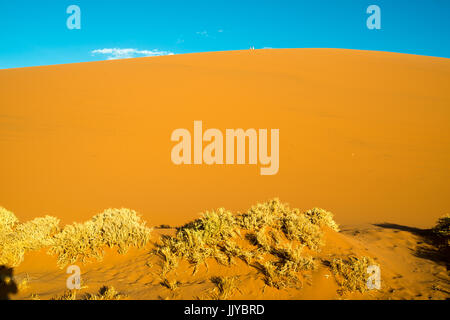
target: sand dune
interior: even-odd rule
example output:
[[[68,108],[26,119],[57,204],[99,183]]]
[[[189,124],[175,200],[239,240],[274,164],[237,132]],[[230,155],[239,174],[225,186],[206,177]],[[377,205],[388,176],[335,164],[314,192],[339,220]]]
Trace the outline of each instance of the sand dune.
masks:
[[[306,270],[301,272],[300,281],[293,286],[279,288],[269,285],[263,273],[252,263],[248,264],[237,258],[230,266],[223,265],[214,259],[208,259],[206,264],[201,263],[194,274],[193,265],[182,259],[178,266],[168,273],[164,273],[164,259],[153,253],[162,236],[176,234],[174,229],[157,229],[153,232],[151,244],[141,249],[132,249],[124,255],[118,255],[115,249],[106,249],[103,261],[91,260],[87,264],[76,263],[81,269],[82,288],[77,291],[77,298],[81,298],[88,293],[96,293],[104,286],[115,288],[123,299],[217,299],[217,286],[214,281],[215,277],[226,279],[235,279],[235,287],[231,287],[227,296],[218,297],[223,299],[409,299],[427,300],[432,299],[448,299],[450,294],[450,277],[445,262],[437,258],[436,248],[427,241],[427,231],[403,226],[390,224],[378,225],[363,224],[365,225],[344,226],[339,233],[325,229],[324,246],[319,252],[307,251],[304,255],[313,254],[316,267],[311,271]],[[56,257],[46,254],[45,250],[27,252],[24,262],[13,270],[18,293],[8,296],[13,299],[53,299],[61,296],[68,291],[65,286],[67,277],[66,268],[58,268]],[[338,257],[363,257],[371,257],[381,269],[381,290],[352,291],[341,292],[335,274],[327,263]]]
[[[315,270],[304,274],[301,288],[276,289],[265,284],[258,269],[250,268],[242,261],[228,268],[216,263],[193,276],[191,266],[182,263],[176,271],[177,290],[161,284],[159,257],[149,255],[162,234],[174,234],[174,229],[158,229],[152,233],[152,242],[144,249],[133,249],[124,256],[107,250],[104,260],[83,265],[84,292],[96,292],[102,285],[111,285],[133,299],[180,299],[209,298],[215,286],[210,277],[237,276],[240,290],[233,292],[234,299],[443,299],[449,296],[449,276],[444,262],[424,253],[435,250],[422,228],[430,228],[450,207],[450,133],[448,126],[450,119],[450,59],[379,52],[321,49],[290,49],[286,50],[257,50],[193,54],[5,70],[0,70],[0,180],[0,205],[12,211],[23,221],[47,214],[60,218],[63,224],[85,221],[106,208],[134,208],[153,226],[164,224],[179,226],[198,217],[199,212],[222,207],[242,213],[255,203],[277,196],[302,210],[319,207],[332,211],[343,226],[340,233],[325,231],[326,246],[313,257],[321,262]],[[204,129],[253,128],[280,129],[279,172],[265,177],[256,165],[175,165],[171,160],[171,133],[180,127],[193,131],[194,120],[202,120]],[[35,293],[44,300],[62,294],[67,273],[57,266],[56,258],[41,251],[26,252],[24,262],[14,269],[17,282],[27,279],[15,298],[32,298]],[[338,286],[325,263],[335,256],[369,256],[382,266],[383,290],[338,295]]]
[[[447,87],[450,77],[450,63],[448,59],[378,52],[318,49],[287,50],[259,50],[192,54],[19,69],[0,70],[0,146],[3,155],[0,161],[0,203],[23,219],[45,214],[57,215],[65,222],[82,221],[108,207],[130,207],[140,212],[153,224],[177,224],[190,219],[206,208],[226,207],[232,210],[244,210],[253,203],[277,196],[304,209],[316,206],[324,207],[338,215],[341,223],[390,222],[429,228],[438,217],[448,211],[450,204],[449,147],[450,93]],[[275,176],[260,176],[258,167],[250,165],[176,166],[170,161],[172,131],[178,128],[192,129],[194,120],[202,120],[205,128],[280,128],[280,170]]]

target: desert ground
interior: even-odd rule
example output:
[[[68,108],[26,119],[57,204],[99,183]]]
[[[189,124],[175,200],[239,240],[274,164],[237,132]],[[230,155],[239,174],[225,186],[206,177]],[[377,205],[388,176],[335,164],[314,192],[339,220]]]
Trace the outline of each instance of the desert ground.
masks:
[[[429,231],[440,217],[450,211],[450,133],[448,126],[450,119],[450,59],[392,53],[329,49],[268,49],[191,54],[4,70],[0,70],[0,179],[0,205],[15,214],[21,223],[47,215],[60,219],[58,228],[87,220],[109,208],[130,208],[137,211],[152,229],[144,244],[119,254],[114,246],[106,248],[102,260],[75,261],[81,268],[83,285],[78,296],[86,293],[95,294],[103,286],[113,287],[126,299],[446,299],[450,296],[448,257],[438,250]],[[205,245],[212,253],[198,264],[179,255],[176,267],[165,270],[168,257],[162,253],[161,240],[177,236],[180,227],[199,217],[199,213],[224,207],[235,215],[247,212],[251,206],[278,197],[303,213],[316,206],[333,212],[340,231],[322,225],[298,224],[316,230],[322,243],[319,248],[310,247],[305,239],[283,229],[284,218],[271,227],[277,235],[268,246],[251,238],[260,231],[238,227],[239,235],[221,235]],[[174,165],[170,158],[172,146],[171,133],[178,128],[192,129],[193,120],[202,120],[204,128],[267,128],[280,130],[280,166],[277,175],[261,176],[256,165]],[[8,297],[14,299],[46,299],[60,297],[66,290],[66,265],[58,264],[58,254],[48,255],[50,243],[25,251],[24,260],[10,269],[16,288]],[[340,279],[334,261],[349,261],[351,257],[368,257],[381,268],[381,290],[350,290]],[[292,284],[290,275],[274,281],[261,266],[258,254],[273,262],[288,247],[304,254],[315,266],[296,260],[296,281]],[[250,256],[244,258],[226,251],[234,259],[224,264],[215,254],[231,236]],[[17,222],[7,226],[12,233],[21,228]],[[283,258],[283,267],[291,260]]]

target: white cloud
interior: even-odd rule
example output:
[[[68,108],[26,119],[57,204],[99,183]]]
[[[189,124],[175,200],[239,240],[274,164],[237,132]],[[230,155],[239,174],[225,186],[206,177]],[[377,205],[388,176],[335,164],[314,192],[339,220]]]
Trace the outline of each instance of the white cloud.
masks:
[[[163,51],[155,49],[151,50],[141,50],[129,48],[122,49],[120,48],[106,48],[102,49],[98,49],[91,51],[92,55],[105,55],[108,60],[122,59],[138,57],[158,56],[169,55],[173,55],[173,53],[168,51]]]
[[[208,37],[209,35],[207,31],[205,30],[203,31],[196,32],[196,34],[204,37]]]

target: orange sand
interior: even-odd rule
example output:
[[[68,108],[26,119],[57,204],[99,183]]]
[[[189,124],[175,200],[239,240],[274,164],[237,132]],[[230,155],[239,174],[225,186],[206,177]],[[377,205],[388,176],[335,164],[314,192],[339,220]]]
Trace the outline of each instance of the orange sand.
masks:
[[[276,196],[303,209],[319,206],[335,213],[341,223],[392,222],[428,227],[450,208],[450,132],[448,128],[450,117],[450,59],[378,52],[319,49],[288,49],[205,53],[5,70],[0,70],[0,180],[0,204],[15,213],[23,220],[46,214],[62,217],[63,222],[82,221],[109,207],[130,207],[140,212],[152,224],[179,224],[196,216],[201,210],[223,206],[231,210],[244,210],[252,204]],[[170,141],[170,133],[179,127],[192,130],[193,120],[202,120],[205,128],[280,128],[280,170],[276,176],[260,176],[258,167],[253,165],[209,166],[175,166],[170,159],[170,151],[175,143]]]
[[[381,290],[369,290],[363,294],[356,292],[341,296],[336,291],[338,287],[330,270],[319,262],[317,271],[304,273],[309,277],[303,277],[300,289],[290,288],[279,290],[265,285],[261,274],[254,268],[237,259],[235,266],[225,267],[212,260],[208,261],[208,268],[201,264],[198,272],[193,276],[193,268],[184,262],[167,276],[170,281],[176,280],[180,282],[177,289],[171,290],[161,285],[161,258],[150,255],[151,245],[146,249],[131,249],[126,255],[119,255],[113,250],[107,250],[104,260],[85,264],[77,263],[81,268],[82,289],[79,294],[79,298],[85,293],[94,293],[104,285],[112,286],[125,295],[127,299],[210,299],[214,284],[209,280],[214,276],[237,276],[239,289],[229,298],[234,299],[406,299],[448,299],[450,295],[450,276],[444,264],[422,257],[415,256],[419,247],[427,247],[422,238],[409,231],[370,225],[359,225],[351,227],[344,227],[342,232],[338,234],[333,232],[327,233],[325,239],[325,245],[317,258],[332,260],[333,257],[346,255],[371,256],[381,267]],[[11,299],[30,299],[32,294],[37,294],[40,299],[49,299],[64,294],[67,276],[65,269],[59,269],[56,265],[56,258],[49,256],[43,251],[26,253],[25,260],[14,272],[18,286],[26,278],[26,285],[22,287],[17,295],[10,295]],[[155,230],[153,237],[156,242],[161,234],[166,234],[171,231]]]
[[[449,293],[432,289],[434,284],[449,283],[448,273],[442,264],[414,254],[423,240],[413,232],[373,226],[366,223],[387,222],[420,227],[431,227],[439,216],[449,211],[450,205],[450,89],[450,59],[378,52],[320,49],[288,49],[206,53],[5,70],[0,70],[0,205],[14,212],[22,221],[46,214],[57,216],[65,223],[85,220],[109,207],[126,207],[138,210],[151,225],[167,224],[179,225],[196,217],[200,211],[223,206],[233,211],[245,210],[252,204],[277,196],[302,210],[318,206],[334,212],[338,223],[351,226],[327,239],[327,248],[323,255],[366,254],[376,257],[382,266],[383,291],[349,298],[446,298]],[[174,293],[159,284],[160,279],[151,273],[145,264],[150,261],[148,250],[133,250],[127,255],[106,254],[105,261],[87,265],[81,269],[91,292],[106,284],[125,291],[132,298],[193,298],[211,287],[210,275],[241,272],[242,291],[233,298],[336,298],[336,285],[321,267],[313,276],[314,286],[305,285],[303,290],[279,291],[268,287],[262,296],[263,282],[254,269],[236,267],[228,271],[213,269],[194,278],[187,274],[192,271],[186,267],[179,278],[185,285]],[[202,120],[204,128],[257,128],[280,129],[280,170],[276,176],[260,176],[259,166],[245,165],[217,166],[175,166],[170,159],[172,131],[178,128],[192,129],[193,120]],[[55,259],[41,252],[30,252],[15,272],[18,278],[29,276],[31,288],[22,290],[16,298],[27,298],[35,292],[45,299],[63,292],[66,276],[65,270],[57,269]]]

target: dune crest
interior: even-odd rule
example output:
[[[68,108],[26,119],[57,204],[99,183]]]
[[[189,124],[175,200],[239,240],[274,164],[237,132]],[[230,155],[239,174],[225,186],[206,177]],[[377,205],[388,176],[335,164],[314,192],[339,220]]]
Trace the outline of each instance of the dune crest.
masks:
[[[253,50],[192,54],[5,70],[0,70],[0,148],[5,156],[0,158],[0,204],[14,211],[21,220],[28,220],[43,212],[59,217],[64,223],[87,220],[93,212],[115,206],[133,208],[150,216],[144,217],[156,224],[187,222],[202,209],[222,206],[237,211],[274,194],[291,203],[301,203],[303,210],[317,206],[325,207],[339,215],[341,223],[389,222],[420,227],[430,227],[450,206],[450,153],[449,149],[450,93],[447,87],[450,77],[450,59],[380,52],[326,49],[288,49],[284,50]],[[218,129],[224,132],[228,128],[276,128],[280,130],[280,168],[275,176],[258,176],[258,167],[250,165],[177,166],[171,160],[171,134],[175,129],[190,127],[194,120],[202,120],[205,127]]]

